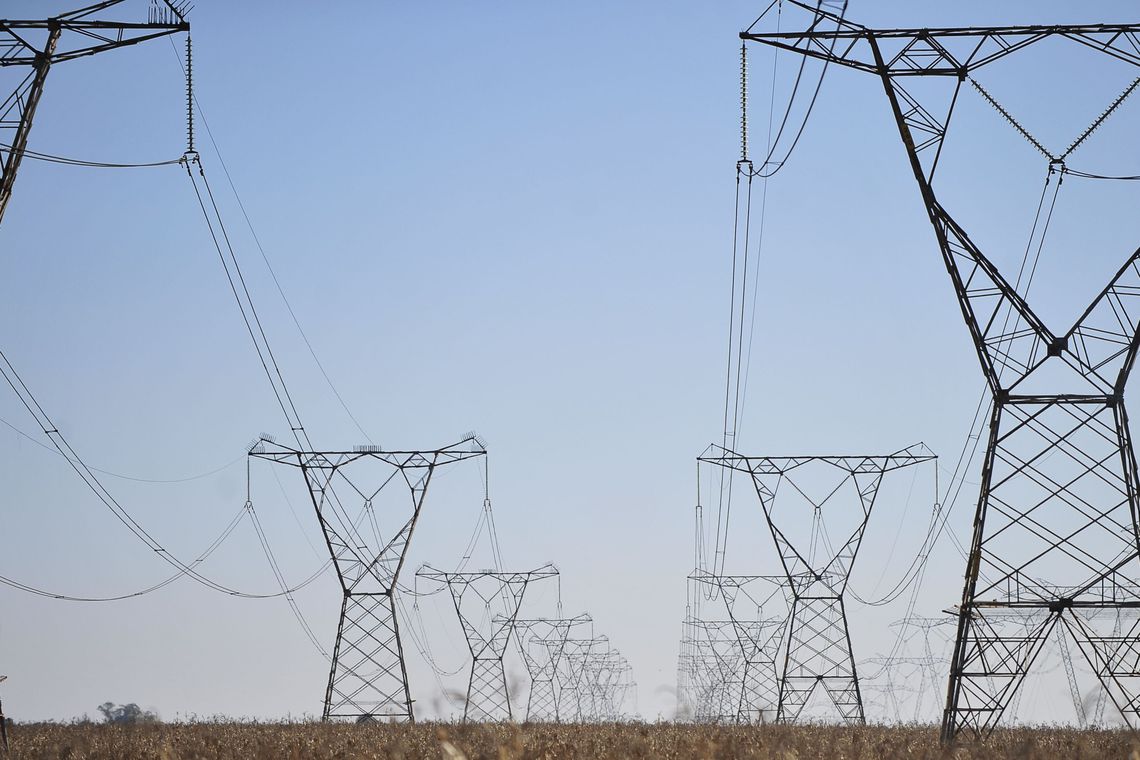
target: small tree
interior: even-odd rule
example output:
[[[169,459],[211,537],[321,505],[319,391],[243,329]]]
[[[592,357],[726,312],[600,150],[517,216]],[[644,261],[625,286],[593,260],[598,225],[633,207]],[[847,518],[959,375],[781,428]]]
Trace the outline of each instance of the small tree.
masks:
[[[99,705],[98,710],[102,713],[106,722],[113,724],[131,724],[156,722],[159,718],[154,712],[142,710],[136,703],[130,703],[123,705],[116,705],[110,701]]]

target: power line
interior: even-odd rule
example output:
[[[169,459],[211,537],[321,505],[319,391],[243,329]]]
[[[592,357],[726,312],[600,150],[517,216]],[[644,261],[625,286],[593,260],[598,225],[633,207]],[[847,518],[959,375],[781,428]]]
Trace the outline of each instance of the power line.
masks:
[[[118,479],[147,484],[178,484],[203,479],[219,473],[234,466],[246,458],[243,454],[223,464],[203,472],[191,475],[174,478],[148,478],[124,474],[92,466],[90,467],[92,471]],[[0,418],[0,423],[25,440],[42,449],[55,455],[59,455],[58,450],[44,443],[5,419]]]
[[[192,85],[192,67],[184,65],[171,41],[172,51],[187,78],[188,84],[188,102],[193,104],[192,110],[188,113],[188,128],[190,152],[196,152],[193,148],[193,112],[196,111],[202,122],[221,168],[252,238],[269,273],[276,289],[308,351],[326,383],[342,408],[358,431],[372,444],[373,441],[351,410],[329,375],[314,348],[282,286],[274,268],[255,229],[210,126],[204,110]]]

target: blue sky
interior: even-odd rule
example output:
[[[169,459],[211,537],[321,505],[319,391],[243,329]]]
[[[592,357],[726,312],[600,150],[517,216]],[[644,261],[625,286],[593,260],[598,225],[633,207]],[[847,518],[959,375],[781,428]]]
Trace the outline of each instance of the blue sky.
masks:
[[[738,34],[762,8],[753,3],[435,4],[232,4],[201,0],[193,12],[197,93],[234,181],[289,299],[333,381],[370,438],[392,448],[433,447],[475,428],[491,448],[492,498],[508,565],[559,564],[566,612],[588,611],[634,665],[642,715],[670,717],[685,576],[691,569],[695,455],[719,436],[738,123]],[[178,479],[223,468],[211,476],[169,485],[107,479],[126,506],[176,553],[193,555],[245,501],[244,446],[261,431],[287,434],[249,344],[182,169],[85,170],[26,161],[0,233],[6,271],[0,282],[0,345],[72,442],[94,467],[145,479]],[[742,448],[756,453],[889,452],[923,439],[952,468],[983,383],[879,85],[868,75],[834,70],[790,164],[769,183],[756,335]],[[166,716],[319,714],[326,670],[281,600],[243,602],[182,582],[156,595],[106,606],[42,600],[0,587],[0,665],[9,713],[17,719],[73,717],[105,701],[135,701]],[[4,466],[0,573],[68,594],[109,594],[153,583],[167,570],[88,495],[56,456],[3,427],[0,442]],[[30,142],[32,149],[93,160],[152,161],[178,157],[184,149],[183,79],[165,40],[53,68]],[[944,168],[947,195],[1004,268],[1017,266],[1045,171],[1041,159],[976,96],[964,103]],[[1066,323],[1136,246],[1135,191],[1076,183],[1065,191],[1040,275],[1041,310]],[[1061,45],[985,79],[1043,138],[1066,145],[1136,74]],[[336,449],[363,442],[301,342],[227,190],[222,206],[283,369],[316,444]],[[878,26],[1129,20],[1128,2],[923,4],[850,0],[850,18]],[[478,468],[459,465],[431,496],[409,565],[453,563],[483,503]],[[253,496],[288,578],[302,579],[320,564],[319,535],[298,483],[287,481],[296,519],[269,470],[254,466]],[[272,591],[273,579],[247,526],[210,561],[209,574],[241,588]],[[1131,100],[1087,149],[1089,169],[1140,173]],[[772,570],[772,547],[753,501],[741,498],[729,551],[735,571]],[[962,559],[946,545],[932,559],[926,615],[956,602]],[[317,633],[331,641],[340,596],[330,576],[297,595]],[[897,520],[915,540],[930,512],[929,496],[883,501],[883,526]],[[855,644],[866,657],[889,644],[893,609],[867,611]],[[894,535],[872,519],[863,586],[869,594]],[[753,50],[753,140],[765,121],[769,56]],[[425,664],[410,665],[421,709],[447,709]],[[36,431],[12,395],[0,394],[0,418],[33,435]],[[459,629],[437,631],[440,664],[460,665]],[[216,154],[199,123],[199,148],[215,189],[227,188]],[[968,483],[950,528],[967,536],[973,495]],[[38,4],[18,3],[5,16],[31,15]],[[1040,714],[1051,715],[1053,692],[1042,689]],[[887,578],[910,556],[886,560]]]

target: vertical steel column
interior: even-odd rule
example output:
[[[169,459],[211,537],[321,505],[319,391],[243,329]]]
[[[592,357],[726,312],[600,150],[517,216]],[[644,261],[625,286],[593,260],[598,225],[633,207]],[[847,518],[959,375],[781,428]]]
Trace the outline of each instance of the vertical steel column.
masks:
[[[0,222],[2,222],[12,191],[18,170],[26,149],[28,139],[35,113],[43,92],[44,85],[61,33],[61,28],[58,23],[52,23],[49,28],[49,35],[44,51],[37,54],[30,86],[23,97],[16,93],[16,106],[20,111],[18,125],[0,175]]]

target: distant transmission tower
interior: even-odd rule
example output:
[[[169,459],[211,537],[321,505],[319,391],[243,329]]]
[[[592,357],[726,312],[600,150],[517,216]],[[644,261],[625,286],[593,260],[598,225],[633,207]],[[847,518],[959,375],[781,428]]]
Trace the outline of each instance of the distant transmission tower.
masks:
[[[932,714],[940,705],[931,706],[927,701],[928,694],[937,704],[944,682],[948,634],[955,620],[950,616],[928,617],[912,615],[890,624],[899,631],[898,638],[900,645],[906,645],[911,654],[905,655],[898,654],[877,661],[886,673],[889,691],[886,695],[889,701],[893,701],[897,719],[903,720],[897,697],[912,687],[915,702],[910,720],[916,723],[931,721]]]
[[[812,13],[808,32],[742,32],[741,38],[873,74],[881,82],[992,397],[988,442],[981,470],[981,487],[967,564],[942,732],[944,742],[964,731],[985,735],[997,726],[1056,625],[1061,623],[1132,728],[1140,724],[1140,622],[1121,635],[1110,630],[1105,612],[1140,605],[1140,599],[1129,590],[1137,574],[1140,481],[1124,405],[1124,391],[1140,342],[1140,250],[1133,253],[1070,329],[1054,333],[1025,302],[1026,285],[1008,282],[941,201],[933,181],[952,114],[967,82],[1046,161],[1047,183],[1056,193],[1064,176],[1129,179],[1074,171],[1066,162],[1140,85],[1137,77],[1065,150],[1050,150],[985,89],[975,76],[988,65],[1041,43],[1071,42],[1134,69],[1140,68],[1140,23],[903,29],[868,29],[795,0],[787,3]],[[1031,622],[1029,631],[1008,617],[1011,611]]]
[[[792,602],[776,716],[777,722],[795,722],[817,686],[823,688],[846,723],[863,723],[865,719],[843,597],[884,474],[895,470],[936,459],[922,443],[891,455],[867,456],[746,457],[713,445],[700,460],[751,475],[784,569]],[[803,508],[810,508],[811,536],[806,546],[793,538],[789,527],[804,522]],[[841,531],[830,525],[832,540],[822,517],[826,508],[834,520],[838,504],[843,511],[838,517],[845,518]],[[808,478],[822,476],[828,480],[820,498],[809,496]],[[794,513],[781,505],[786,501],[796,501]],[[780,496],[780,486],[786,484],[785,494]]]
[[[583,614],[572,618],[542,618],[516,619],[513,624],[517,632],[517,642],[531,681],[525,717],[526,722],[550,721],[557,722],[561,719],[558,711],[557,670],[565,653],[566,643],[574,626],[589,624],[592,620],[589,615]]]
[[[591,636],[583,638],[572,637],[562,640],[545,642],[547,646],[561,646],[563,654],[556,672],[556,683],[558,690],[558,713],[564,719],[571,719],[575,722],[581,722],[588,719],[590,714],[590,698],[586,668],[589,659],[609,651],[609,639],[605,636]]]
[[[558,576],[558,570],[551,564],[526,572],[512,572],[489,570],[462,572],[446,572],[425,566],[416,573],[417,577],[447,586],[471,653],[472,663],[463,717],[464,721],[492,721],[513,720],[513,715],[504,665],[504,659],[527,588],[532,583]],[[506,614],[495,615],[494,607],[503,608]]]
[[[298,468],[302,473],[343,592],[343,602],[321,719],[400,719],[415,721],[397,615],[397,592],[399,577],[435,468],[487,454],[482,442],[472,434],[453,444],[436,450],[387,451],[375,446],[361,446],[352,451],[300,451],[263,438],[251,448],[248,456]],[[392,532],[382,537],[373,505],[385,487],[394,482],[402,482],[410,497],[403,512],[384,522]]]
[[[724,723],[733,723],[737,721],[743,687],[743,673],[745,665],[734,622],[730,620],[710,620],[696,619],[690,622],[695,634],[695,681],[700,685],[696,716],[701,722]]]
[[[189,4],[185,2],[152,2],[147,21],[113,21],[106,18],[104,11],[120,4],[125,0],[105,0],[43,20],[0,20],[0,68],[23,67],[29,71],[0,105],[0,163],[0,222],[3,218],[10,199],[18,170],[27,150],[28,138],[48,73],[53,64],[100,53],[189,30],[185,15]]]
[[[735,719],[736,723],[764,723],[766,714],[775,714],[779,696],[779,675],[778,662],[787,629],[788,617],[782,587],[786,581],[784,577],[750,575],[716,575],[699,570],[690,575],[691,580],[715,589],[717,594],[722,598],[732,624],[743,662]],[[779,615],[770,614],[778,609]]]
[[[592,722],[617,722],[625,717],[624,705],[627,697],[636,687],[636,683],[631,679],[632,668],[624,656],[617,649],[602,653],[593,653],[585,658],[582,664],[584,685],[588,696],[588,709],[585,718]]]

